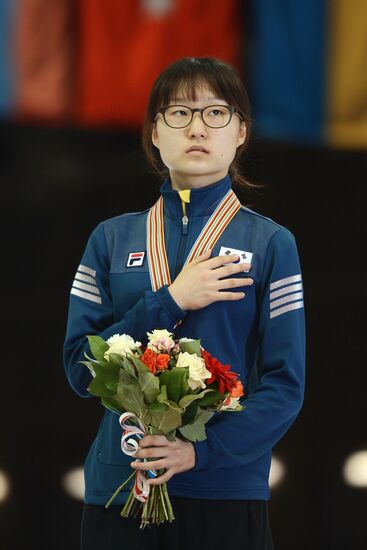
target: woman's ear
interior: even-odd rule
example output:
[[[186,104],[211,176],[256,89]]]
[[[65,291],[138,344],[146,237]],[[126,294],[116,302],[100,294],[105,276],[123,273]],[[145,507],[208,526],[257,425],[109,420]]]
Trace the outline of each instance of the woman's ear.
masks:
[[[157,127],[155,123],[153,124],[152,133],[152,141],[153,145],[157,147],[159,150],[159,143]]]
[[[241,121],[239,131],[238,138],[238,142],[237,147],[238,147],[244,143],[246,139],[247,129],[246,130],[246,125],[244,121]]]

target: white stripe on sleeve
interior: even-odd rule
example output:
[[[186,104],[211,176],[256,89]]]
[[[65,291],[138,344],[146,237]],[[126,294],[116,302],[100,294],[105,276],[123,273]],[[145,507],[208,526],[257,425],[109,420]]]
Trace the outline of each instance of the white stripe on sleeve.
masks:
[[[75,295],[100,304],[102,303],[101,297],[99,296],[94,295],[84,291],[76,289],[77,288],[72,288],[71,290],[71,294]]]
[[[273,290],[282,286],[297,282],[302,280],[302,275],[300,274],[296,274],[298,275],[291,276],[274,282],[270,284],[270,290]]]
[[[89,292],[99,295],[100,295],[100,293],[98,287],[94,286],[81,282],[74,280],[73,285],[73,287],[88,291]]]
[[[285,306],[274,310],[270,312],[270,318],[274,318],[275,317],[283,314],[289,311],[298,309],[304,307],[304,302],[302,301],[298,301],[289,304]]]
[[[301,291],[302,289],[302,282],[298,284],[290,285],[270,293],[270,300],[272,300],[279,297],[280,296],[291,293],[292,292]]]
[[[283,297],[277,300],[272,301],[270,304],[270,309],[273,309],[287,303],[292,302],[298,300],[302,300],[303,298],[303,292],[297,292],[299,293],[294,293]]]
[[[96,274],[96,271],[88,267],[83,265],[79,265],[78,270],[82,272],[93,276],[94,278]]]
[[[88,275],[83,274],[79,272],[77,272],[75,276],[75,279],[88,283],[96,285],[96,279]]]

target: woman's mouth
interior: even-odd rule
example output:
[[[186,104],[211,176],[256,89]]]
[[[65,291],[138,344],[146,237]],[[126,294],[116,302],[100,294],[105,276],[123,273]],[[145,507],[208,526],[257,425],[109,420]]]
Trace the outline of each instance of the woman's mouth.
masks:
[[[187,148],[186,153],[193,154],[208,154],[209,152],[206,148],[200,145],[193,145],[195,146],[191,146],[188,150]]]

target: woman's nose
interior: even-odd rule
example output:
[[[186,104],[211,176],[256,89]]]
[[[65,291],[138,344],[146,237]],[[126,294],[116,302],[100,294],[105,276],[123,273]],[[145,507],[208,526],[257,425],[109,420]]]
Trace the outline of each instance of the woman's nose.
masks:
[[[189,134],[193,136],[198,134],[203,135],[205,136],[207,133],[206,126],[204,122],[200,113],[201,112],[194,112],[192,120],[188,128],[189,128]]]

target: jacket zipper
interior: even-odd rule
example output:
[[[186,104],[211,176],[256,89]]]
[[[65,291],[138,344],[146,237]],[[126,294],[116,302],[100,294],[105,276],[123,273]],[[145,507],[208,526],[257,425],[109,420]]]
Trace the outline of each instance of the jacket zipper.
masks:
[[[181,219],[181,228],[180,237],[177,256],[175,273],[174,278],[179,274],[183,267],[184,261],[185,260],[184,255],[186,247],[189,228],[189,219],[186,213],[186,206],[184,202],[182,202],[183,215]]]

